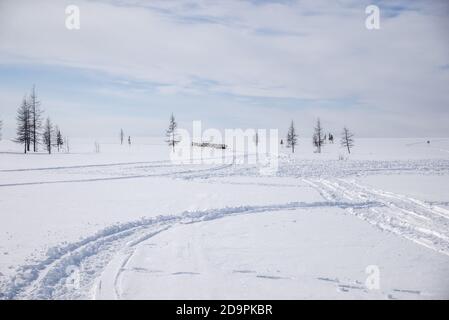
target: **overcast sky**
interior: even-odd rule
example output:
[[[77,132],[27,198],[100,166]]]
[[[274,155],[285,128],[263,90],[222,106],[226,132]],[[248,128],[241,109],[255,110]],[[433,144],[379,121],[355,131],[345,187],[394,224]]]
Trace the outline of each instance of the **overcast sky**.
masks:
[[[310,140],[314,119],[320,117],[328,131],[339,133],[343,125],[347,125],[360,137],[449,137],[449,1],[415,1],[305,0],[252,1],[216,0],[211,1],[167,0],[41,1],[0,0],[0,117],[3,121],[3,138],[13,138],[15,127],[15,112],[23,97],[35,83],[38,95],[46,112],[61,128],[65,134],[74,137],[108,137],[117,135],[121,127],[132,136],[162,135],[173,111],[182,127],[189,127],[192,120],[203,120],[203,127],[224,128],[278,128],[283,136],[291,120],[295,120],[300,136]],[[365,26],[365,7],[374,3],[380,7],[380,30],[368,30]],[[75,4],[80,8],[81,30],[68,30],[65,26],[67,4]]]

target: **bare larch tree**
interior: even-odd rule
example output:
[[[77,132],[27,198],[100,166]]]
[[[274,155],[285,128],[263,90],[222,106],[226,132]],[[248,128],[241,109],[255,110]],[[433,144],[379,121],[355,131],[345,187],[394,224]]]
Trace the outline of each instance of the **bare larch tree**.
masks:
[[[54,144],[54,129],[50,119],[51,118],[47,118],[44,125],[44,129],[42,137],[43,143],[45,146],[49,154],[51,154],[52,148],[52,147]]]
[[[354,147],[354,141],[353,136],[354,136],[349,130],[347,127],[344,127],[342,132],[341,139],[340,144],[341,142],[341,146],[347,148],[348,153],[350,154],[351,152],[351,148]]]
[[[287,134],[287,147],[291,147],[292,149],[292,153],[294,153],[295,149],[295,147],[297,144],[298,135],[296,133],[294,123],[292,120]]]
[[[39,138],[42,125],[42,111],[40,108],[40,101],[37,100],[37,96],[35,90],[35,86],[33,86],[29,101],[30,106],[31,118],[31,132],[30,130],[31,141],[33,144],[33,152],[37,152],[38,148]]]
[[[173,114],[171,114],[168,130],[167,128],[166,133],[167,140],[165,141],[169,144],[168,145],[172,147],[173,151],[175,151],[175,145],[180,142],[179,138],[177,134],[177,123]]]
[[[317,148],[317,152],[320,153],[321,153],[321,149],[323,145],[324,141],[323,130],[320,119],[318,117],[316,125],[314,129],[313,141],[313,145]]]
[[[31,112],[30,107],[26,98],[24,97],[21,104],[18,109],[16,118],[17,122],[16,137],[13,142],[24,144],[24,153],[30,152],[31,128]]]
[[[70,153],[70,147],[69,138],[66,136],[64,140],[66,146],[65,150],[66,148],[66,153]]]
[[[58,153],[62,147],[64,143],[64,139],[63,138],[60,130],[58,126],[55,127],[56,137],[56,142]]]

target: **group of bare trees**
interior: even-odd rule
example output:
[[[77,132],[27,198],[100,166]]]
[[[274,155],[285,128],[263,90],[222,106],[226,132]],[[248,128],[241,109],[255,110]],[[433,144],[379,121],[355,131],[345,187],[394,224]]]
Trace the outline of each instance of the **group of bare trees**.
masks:
[[[58,126],[53,125],[53,124],[48,116],[43,122],[43,111],[41,108],[41,103],[37,98],[35,87],[33,86],[31,94],[29,96],[25,95],[18,109],[16,118],[17,122],[16,138],[13,140],[17,143],[23,144],[25,153],[32,151],[37,153],[40,143],[44,146],[46,151],[51,154],[53,147],[57,147],[58,153],[64,142],[64,140]]]
[[[323,146],[326,142],[334,143],[334,139],[333,134],[329,133],[326,134],[322,126],[320,119],[318,117],[314,130],[312,141],[317,153],[321,153]],[[180,140],[177,134],[177,129],[178,125],[173,114],[171,114],[168,128],[166,131],[166,141],[173,151],[175,151],[175,147],[180,141]],[[287,147],[291,148],[293,154],[295,151],[295,147],[297,146],[299,137],[296,131],[295,126],[292,120],[287,133]],[[354,145],[353,135],[345,125],[342,133],[340,142],[341,146],[346,148],[349,154],[350,152]],[[121,143],[123,143],[124,134],[122,129],[121,134]],[[257,146],[259,138],[256,132],[255,140]],[[283,144],[283,140],[281,140],[281,144]]]
[[[334,136],[330,133],[326,134],[322,126],[320,119],[318,117],[316,124],[314,128],[314,132],[312,138],[312,142],[316,149],[316,153],[321,153],[323,147],[327,140],[328,141],[333,144],[334,140]],[[351,153],[351,150],[354,146],[354,136],[349,130],[346,126],[343,129],[341,136],[340,145],[345,148],[346,148],[349,154]],[[298,135],[295,128],[293,120],[288,130],[287,137],[287,147],[291,148],[293,154],[295,151],[295,147],[298,143]],[[281,139],[281,144],[283,143]]]
[[[48,116],[43,124],[42,118],[43,112],[40,107],[41,103],[37,98],[35,86],[33,86],[31,93],[28,97],[25,95],[17,112],[17,128],[15,142],[23,144],[24,148],[24,153],[30,152],[32,144],[33,151],[37,152],[40,141],[50,155],[53,147],[57,147],[58,153],[64,144],[64,140],[58,126],[53,125],[53,124]],[[318,117],[314,130],[312,141],[317,153],[321,153],[322,148],[326,141],[333,143],[335,139],[331,133],[325,134],[319,118]],[[173,114],[170,115],[169,126],[166,131],[167,143],[175,151],[175,145],[181,142],[176,132],[178,125]],[[342,132],[340,143],[342,147],[346,148],[349,154],[354,146],[354,136],[345,125]],[[295,151],[295,147],[298,143],[298,135],[292,120],[287,133],[287,147],[291,148],[293,154]],[[120,129],[120,142],[123,144],[125,136],[123,129]],[[0,119],[0,141],[1,137],[2,122]],[[256,146],[258,143],[258,136],[256,133]],[[131,144],[131,137],[128,137],[128,143]]]

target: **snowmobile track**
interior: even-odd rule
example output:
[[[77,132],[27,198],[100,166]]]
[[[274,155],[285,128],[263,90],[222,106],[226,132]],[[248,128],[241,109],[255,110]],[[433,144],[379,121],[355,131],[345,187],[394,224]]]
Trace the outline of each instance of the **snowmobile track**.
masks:
[[[369,208],[347,208],[348,211],[382,229],[387,230],[404,237],[423,246],[444,254],[449,256],[449,210],[411,197],[377,189],[361,185],[354,180],[344,179],[302,179],[307,183],[318,191],[325,199],[335,201],[372,201],[382,204],[382,208],[371,207]]]

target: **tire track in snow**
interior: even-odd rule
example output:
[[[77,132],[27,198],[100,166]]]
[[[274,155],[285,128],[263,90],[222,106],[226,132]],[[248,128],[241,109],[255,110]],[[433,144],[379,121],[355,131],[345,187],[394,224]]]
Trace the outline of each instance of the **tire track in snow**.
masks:
[[[210,168],[205,169],[191,170],[184,170],[171,172],[161,173],[142,174],[136,175],[119,176],[109,177],[88,178],[80,179],[58,180],[27,182],[0,184],[0,187],[30,186],[31,185],[56,184],[67,183],[93,182],[106,181],[121,180],[134,179],[156,177],[174,176],[178,175],[181,176],[186,175],[187,178],[190,178],[189,174],[196,174],[205,175],[209,172],[225,169],[232,166],[232,164],[225,164],[227,165],[218,166]]]
[[[158,164],[169,163],[173,165],[177,165],[171,160],[169,159],[167,160],[144,161],[128,162],[124,162],[96,164],[79,165],[67,166],[41,167],[33,168],[27,168],[5,169],[0,169],[0,172],[17,172],[38,171],[64,170],[69,169],[80,169],[102,167],[107,167],[124,166],[146,164]],[[192,158],[191,161],[208,161],[212,160],[223,159],[223,157],[205,157],[203,158]],[[225,158],[226,159],[232,158],[228,154]],[[243,157],[241,154],[236,157]]]
[[[129,162],[116,163],[102,164],[96,164],[82,165],[66,166],[48,167],[32,168],[10,169],[4,169],[0,170],[0,172],[16,172],[39,171],[59,170],[70,169],[82,169],[87,168],[106,167],[121,166],[141,164],[150,164],[163,163],[170,162],[170,160],[160,160],[158,161],[151,161]]]
[[[98,268],[81,274],[87,278],[82,281],[88,286],[81,291],[87,292],[101,271],[117,252],[131,248],[178,223],[187,224],[218,219],[226,216],[297,209],[302,208],[337,207],[344,209],[351,208],[363,208],[379,206],[377,202],[345,202],[325,201],[308,203],[304,202],[294,202],[270,205],[229,207],[200,211],[187,211],[177,215],[160,216],[153,218],[147,218],[122,224],[116,224],[80,241],[53,248],[49,250],[45,259],[19,267],[15,275],[6,282],[0,284],[0,299],[55,299],[62,297],[67,298],[74,297],[75,293],[70,291],[65,281],[70,277],[66,272],[67,266],[82,266],[90,261]],[[117,274],[115,280],[121,275]]]
[[[307,183],[317,190],[325,199],[334,201],[346,199],[350,201],[373,201],[383,204],[381,208],[374,207],[364,208],[348,208],[347,210],[359,217],[380,228],[394,233],[404,237],[414,242],[438,252],[449,255],[449,219],[448,210],[440,207],[427,204],[424,202],[410,197],[376,189],[361,185],[352,180],[338,179],[331,180],[327,179],[302,179]]]
[[[437,215],[448,220],[449,223],[449,210],[448,210],[437,205],[432,205],[420,200],[410,197],[391,192],[366,187],[359,184],[354,181],[351,181],[352,184],[360,188],[368,191],[378,195],[402,201],[407,202],[413,206],[416,206],[425,210],[432,214]]]
[[[114,291],[115,297],[116,299],[120,299],[122,295],[120,285],[119,287],[120,278],[127,265],[132,258],[136,250],[137,245],[162,232],[169,229],[171,225],[167,226],[164,226],[158,230],[148,233],[141,237],[136,240],[133,240],[127,243],[126,246],[127,247],[131,249],[131,251],[121,264],[121,266],[118,271],[114,277]]]

